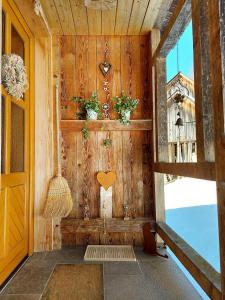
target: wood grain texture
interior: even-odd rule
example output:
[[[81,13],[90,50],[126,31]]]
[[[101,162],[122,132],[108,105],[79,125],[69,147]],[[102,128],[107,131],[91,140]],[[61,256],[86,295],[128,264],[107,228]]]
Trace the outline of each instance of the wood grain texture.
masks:
[[[147,218],[139,218],[133,219],[126,221],[120,218],[113,218],[106,221],[104,226],[104,220],[99,218],[86,221],[79,219],[70,218],[66,218],[61,220],[62,244],[65,246],[82,246],[90,244],[101,244],[118,245],[122,244],[126,245],[143,246],[143,238],[142,227],[144,223],[149,222],[151,223],[151,228],[153,228],[153,233],[155,230],[155,223],[151,219]],[[104,232],[106,227],[106,234]]]
[[[130,16],[132,9],[132,1],[128,0],[118,0],[118,4],[116,20],[115,29],[115,34],[118,35],[126,35],[127,33],[129,24]]]
[[[45,204],[49,180],[54,174],[54,154],[53,131],[53,103],[51,83],[52,74],[50,73],[51,49],[51,39],[42,38],[42,39],[35,39],[35,82],[36,86],[35,91],[35,139],[40,142],[35,143],[35,187],[34,210],[34,251],[43,251],[53,249],[53,221],[42,218],[43,209]]]
[[[44,11],[46,15],[47,20],[48,20],[50,28],[51,28],[53,34],[56,35],[62,34],[62,27],[59,19],[58,16],[57,10],[54,3],[54,0],[50,0],[46,1],[45,0],[41,0],[41,3]]]
[[[61,17],[59,18],[63,33],[64,34],[75,34],[76,32],[76,30],[74,22],[74,17],[72,13],[71,5],[70,0],[54,0],[55,6],[57,11],[57,15]]]
[[[26,1],[20,0],[15,0],[10,4],[13,8],[14,4],[19,10],[21,14],[26,22],[27,25],[31,31],[35,36],[36,37],[48,37],[49,35],[48,29],[43,19],[36,15],[33,8],[33,1],[31,0]],[[57,30],[60,31],[60,26],[58,23]],[[56,20],[55,22],[57,22],[57,16],[55,16]]]
[[[161,0],[117,0],[116,6],[109,10],[96,10],[85,7],[83,0],[41,0],[45,12],[49,23],[54,34],[60,34],[61,31],[66,35],[100,35],[104,34],[117,35],[136,35],[149,33],[154,26],[159,16],[167,16],[170,5],[163,5],[165,1]],[[32,0],[29,0],[29,5],[32,5]],[[25,2],[21,0],[15,0],[18,2]]]
[[[149,28],[153,28],[160,11],[162,4],[165,1],[161,0],[150,0],[145,16],[141,29],[141,34],[145,34],[149,32]]]
[[[211,59],[212,96],[213,100],[214,122],[215,148],[215,166],[217,186],[218,219],[219,227],[220,253],[221,281],[222,299],[225,299],[225,237],[224,233],[225,229],[225,171],[224,173],[225,165],[224,136],[224,131],[225,117],[224,112],[225,110],[224,105],[225,101],[224,88],[224,54],[223,50],[224,44],[222,37],[224,33],[224,5],[221,1],[214,3],[210,0],[207,13],[209,20],[209,39]]]
[[[150,0],[134,0],[133,3],[133,5],[130,17],[128,32],[128,34],[137,35],[140,33],[143,21],[144,18],[148,7],[148,4]]]
[[[97,90],[100,99],[103,104],[106,100],[106,94],[103,89],[103,81],[108,80],[109,86],[108,92],[110,97],[119,96],[122,90],[133,97],[140,100],[139,106],[132,116],[133,119],[149,118],[151,114],[150,99],[149,101],[150,93],[149,88],[150,84],[149,77],[149,35],[144,36],[131,36],[127,37],[109,36],[97,36],[93,37],[81,36],[63,36],[59,37],[60,42],[59,44],[61,56],[60,64],[61,74],[61,91],[62,119],[72,119],[76,118],[76,112],[79,107],[70,101],[73,96],[88,97],[91,95],[92,91]],[[99,70],[99,64],[104,61],[104,54],[106,47],[109,49],[108,60],[113,66],[106,79]],[[116,118],[116,114],[111,111],[111,118]]]
[[[61,73],[61,114],[62,118],[61,125],[63,141],[62,159],[63,163],[63,174],[67,179],[71,189],[74,205],[71,217],[78,219],[83,218],[83,205],[88,202],[91,218],[97,218],[99,214],[99,200],[100,186],[97,181],[96,176],[99,171],[116,171],[117,179],[113,187],[113,217],[119,218],[123,217],[123,204],[129,204],[135,217],[147,217],[154,220],[154,209],[151,172],[152,166],[151,141],[153,136],[149,133],[152,129],[150,96],[149,65],[149,36],[88,36],[59,36],[59,51],[53,51],[61,54],[60,66],[54,69],[59,69]],[[89,97],[92,91],[96,90],[102,103],[106,102],[106,94],[103,89],[103,80],[108,80],[109,86],[108,92],[110,97],[119,95],[122,90],[133,97],[140,98],[140,104],[137,110],[133,115],[131,125],[123,126],[117,121],[113,120],[93,121],[88,122],[89,140],[84,140],[81,130],[84,125],[84,121],[74,120],[78,107],[69,100],[74,96]],[[105,237],[109,243],[133,243],[141,246],[144,238],[138,234],[125,232],[121,235],[116,232],[108,233],[107,238],[100,234],[95,234],[84,231],[74,233],[68,232],[62,235],[62,242],[79,245],[83,245],[91,241],[96,244],[104,242]],[[99,70],[99,64],[104,61],[104,52],[107,46],[109,50],[108,60],[113,66],[106,79]],[[111,138],[113,142],[109,148],[104,147],[103,142],[105,138]],[[117,118],[116,113],[111,113],[111,119]]]
[[[63,174],[68,181],[71,190],[74,203],[74,207],[71,216],[81,219],[83,212],[82,206],[86,200],[90,207],[90,211],[91,217],[97,217],[99,214],[99,194],[100,186],[95,175],[100,171],[106,172],[110,170],[115,171],[117,178],[113,186],[113,217],[123,217],[123,204],[128,203],[135,212],[136,217],[153,217],[152,201],[151,168],[151,159],[147,159],[151,149],[149,133],[142,131],[130,132],[128,131],[123,133],[114,131],[110,132],[110,137],[113,141],[112,147],[108,149],[103,146],[103,140],[108,136],[108,132],[100,132],[90,132],[88,141],[84,139],[81,132],[63,132]]]
[[[185,241],[171,229],[168,225],[164,223],[158,222],[156,225],[156,231],[178,258],[190,273],[198,282],[210,298],[216,300],[223,299],[221,296],[221,277],[219,273],[203,258]]]
[[[125,126],[122,124],[117,120],[95,120],[97,121],[92,120],[88,121],[88,130],[91,131],[147,131],[152,130],[152,120],[148,119],[144,119],[146,120],[131,120],[131,122],[129,125]],[[64,131],[81,131],[85,124],[85,120],[61,120],[61,129]]]

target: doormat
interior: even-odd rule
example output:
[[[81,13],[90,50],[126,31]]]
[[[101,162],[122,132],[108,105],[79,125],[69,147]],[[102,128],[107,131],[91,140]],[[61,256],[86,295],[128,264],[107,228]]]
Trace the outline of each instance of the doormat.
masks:
[[[56,265],[56,266],[44,292],[41,300],[55,300],[68,299],[81,300],[88,299],[97,300],[101,300],[104,298],[103,285],[103,274],[102,265],[92,264],[62,264]]]
[[[133,246],[128,245],[124,246],[120,245],[119,246],[113,245],[88,245],[88,246],[85,253],[84,260],[89,261],[136,261],[135,252],[134,254]]]

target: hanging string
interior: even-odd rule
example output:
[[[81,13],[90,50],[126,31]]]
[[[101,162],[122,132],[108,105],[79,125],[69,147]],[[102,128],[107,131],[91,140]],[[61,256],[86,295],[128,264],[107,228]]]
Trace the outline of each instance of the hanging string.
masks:
[[[177,42],[177,72],[178,74],[180,70],[179,65],[179,42]]]

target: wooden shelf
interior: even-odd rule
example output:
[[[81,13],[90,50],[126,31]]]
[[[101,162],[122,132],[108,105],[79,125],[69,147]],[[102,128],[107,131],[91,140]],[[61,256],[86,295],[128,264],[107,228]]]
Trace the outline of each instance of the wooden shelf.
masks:
[[[127,220],[126,221],[122,219],[118,218],[106,219],[104,225],[104,219],[100,218],[92,219],[86,221],[82,219],[68,218],[62,219],[61,226],[62,233],[69,233],[73,232],[80,233],[85,233],[102,232],[106,231],[107,233],[114,232],[142,232],[142,227],[144,223],[149,222],[151,223],[154,232],[154,230],[155,226],[153,221],[148,218],[139,218]]]
[[[148,131],[152,130],[152,120],[148,119],[144,120],[131,120],[131,124],[129,125],[123,125],[117,120],[104,120],[88,121],[88,127],[89,131],[143,131]],[[61,120],[61,130],[64,131],[81,131],[81,130],[84,126],[84,120]]]

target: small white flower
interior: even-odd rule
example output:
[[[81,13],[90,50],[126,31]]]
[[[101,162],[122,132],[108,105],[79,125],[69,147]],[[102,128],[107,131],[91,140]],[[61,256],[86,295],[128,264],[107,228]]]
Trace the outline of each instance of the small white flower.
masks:
[[[2,70],[1,68],[2,83],[8,94],[16,98],[17,99],[23,98],[24,91],[25,92],[28,88],[28,83],[27,78],[26,69],[24,65],[23,59],[19,56],[15,54],[9,54],[7,55],[3,55],[2,58]]]

